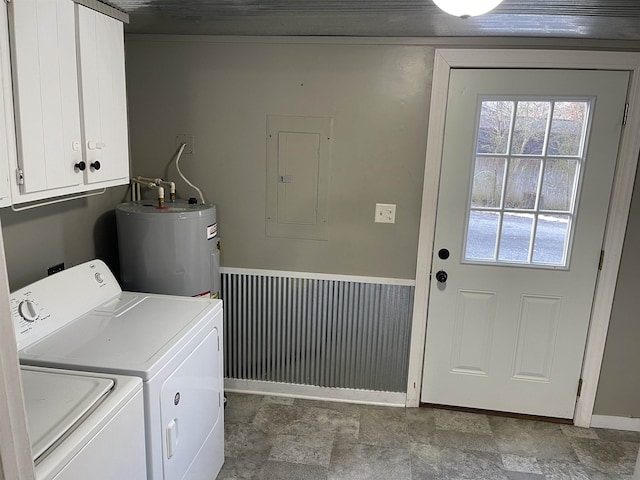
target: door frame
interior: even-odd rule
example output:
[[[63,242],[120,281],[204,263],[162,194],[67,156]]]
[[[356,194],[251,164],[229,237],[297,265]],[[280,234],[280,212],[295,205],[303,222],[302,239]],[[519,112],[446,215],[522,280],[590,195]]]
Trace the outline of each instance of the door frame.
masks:
[[[631,72],[628,96],[629,110],[626,124],[622,132],[603,245],[606,252],[596,286],[582,372],[582,388],[574,414],[575,426],[590,427],[602,361],[629,212],[640,148],[640,74],[640,53],[624,52],[512,49],[436,49],[435,54],[426,153],[416,272],[416,281],[409,362],[406,407],[415,407],[419,405],[422,380],[422,373],[428,315],[429,290],[444,132],[450,70],[454,68],[557,69],[621,70]]]
[[[27,429],[27,423],[20,372],[13,320],[11,309],[9,286],[1,225],[0,226],[0,414],[5,424],[0,430],[0,479],[35,480],[35,474],[30,441]]]

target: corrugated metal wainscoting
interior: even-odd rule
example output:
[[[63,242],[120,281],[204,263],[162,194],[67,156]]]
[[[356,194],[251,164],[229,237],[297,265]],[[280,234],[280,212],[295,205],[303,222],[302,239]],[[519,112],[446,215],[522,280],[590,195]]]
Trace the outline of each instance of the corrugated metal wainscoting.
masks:
[[[222,273],[222,296],[225,308],[225,377],[233,379],[255,380],[327,387],[334,387],[394,392],[405,392],[406,388],[414,286],[306,278],[296,278],[258,274]]]

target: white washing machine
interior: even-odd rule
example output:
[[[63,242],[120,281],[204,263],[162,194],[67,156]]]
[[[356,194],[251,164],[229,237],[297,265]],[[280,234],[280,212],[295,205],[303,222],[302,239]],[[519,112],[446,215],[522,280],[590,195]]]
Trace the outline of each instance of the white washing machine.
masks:
[[[145,451],[145,437],[142,382],[140,378],[66,371],[55,369],[22,366],[21,372],[28,426],[37,480],[107,480],[118,479],[143,480],[147,478]]]
[[[218,300],[127,292],[122,292],[114,276],[103,262],[95,260],[63,271],[21,289],[10,295],[21,364],[140,377],[143,383],[146,439],[147,472],[149,480],[210,480],[216,477],[224,461],[222,300]]]

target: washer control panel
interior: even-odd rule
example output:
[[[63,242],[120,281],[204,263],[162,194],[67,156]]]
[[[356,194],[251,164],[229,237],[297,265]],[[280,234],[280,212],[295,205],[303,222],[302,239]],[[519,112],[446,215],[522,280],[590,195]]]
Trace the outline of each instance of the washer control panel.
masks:
[[[38,306],[35,301],[31,300],[23,300],[18,307],[18,311],[21,316],[25,321],[29,322],[33,322],[39,318]]]
[[[22,349],[88,312],[122,292],[119,285],[109,268],[101,260],[95,260],[59,272],[11,293],[10,302],[18,349]]]

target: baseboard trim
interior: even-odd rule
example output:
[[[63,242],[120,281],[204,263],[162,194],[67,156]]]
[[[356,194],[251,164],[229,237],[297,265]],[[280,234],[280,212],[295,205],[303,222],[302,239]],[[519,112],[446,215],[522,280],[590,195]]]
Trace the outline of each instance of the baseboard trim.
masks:
[[[259,276],[321,280],[349,282],[388,285],[415,286],[415,279],[392,278],[382,277],[360,276],[350,275],[321,273],[288,271],[253,269],[230,267],[220,267],[220,273],[225,274],[252,275]]]
[[[314,386],[252,380],[246,380],[225,378],[225,391],[288,397],[362,404],[399,407],[406,407],[406,393],[350,389],[342,388],[334,388]]]
[[[591,427],[596,428],[602,428],[640,432],[640,418],[623,417],[600,415],[592,415],[591,423]]]

